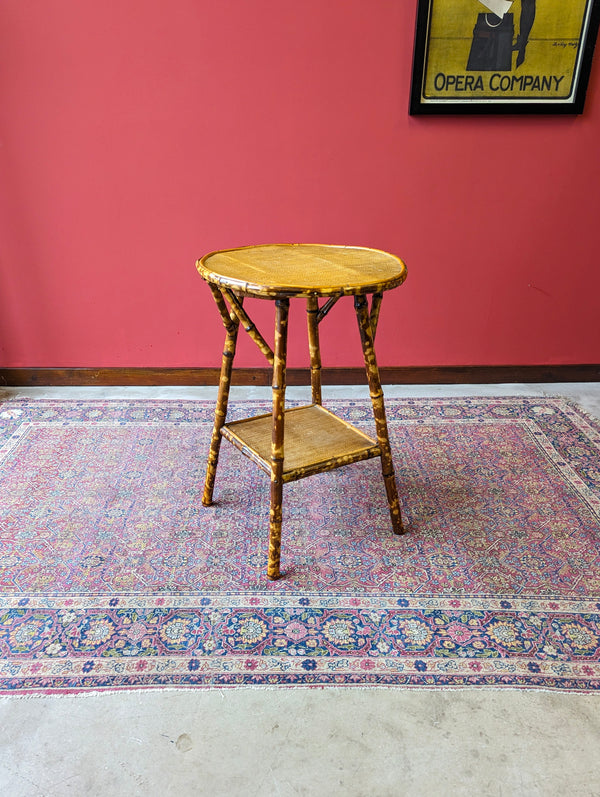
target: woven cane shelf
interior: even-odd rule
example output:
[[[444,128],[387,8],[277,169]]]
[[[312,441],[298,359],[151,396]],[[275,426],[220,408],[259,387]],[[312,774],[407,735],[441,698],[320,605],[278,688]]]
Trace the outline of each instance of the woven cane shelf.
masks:
[[[282,479],[285,483],[367,459],[380,456],[380,449],[376,442],[362,432],[319,405],[304,406],[285,410],[285,450]],[[220,434],[267,473],[271,473],[272,414],[268,414],[229,423],[222,428]]]

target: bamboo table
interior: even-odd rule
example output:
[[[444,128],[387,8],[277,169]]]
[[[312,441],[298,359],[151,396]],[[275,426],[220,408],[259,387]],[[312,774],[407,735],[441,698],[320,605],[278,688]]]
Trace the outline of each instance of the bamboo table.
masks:
[[[197,261],[197,269],[209,285],[226,330],[219,389],[202,503],[211,506],[221,440],[225,438],[271,477],[269,552],[267,574],[270,579],[279,579],[283,488],[285,483],[373,457],[380,457],[393,531],[398,534],[404,533],[389,443],[383,396],[374,349],[374,339],[384,291],[398,286],[406,279],[406,267],[400,259],[382,251],[364,248],[303,244],[279,244],[247,247],[210,253]],[[376,441],[324,408],[321,393],[321,363],[318,326],[339,298],[353,295],[375,421]],[[238,331],[241,324],[273,367],[272,395],[273,408],[271,413],[226,424],[228,399]],[[312,404],[285,410],[287,328],[290,298],[306,298],[311,372]],[[246,296],[275,300],[276,322],[273,351],[242,307]],[[373,293],[370,309],[366,296]],[[320,297],[326,301],[319,307]]]

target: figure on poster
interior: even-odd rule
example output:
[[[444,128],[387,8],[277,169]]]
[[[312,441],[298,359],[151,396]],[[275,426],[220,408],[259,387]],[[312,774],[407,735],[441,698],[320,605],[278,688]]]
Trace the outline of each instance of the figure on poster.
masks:
[[[504,13],[501,17],[493,13],[479,13],[473,32],[472,42],[466,67],[467,71],[512,71],[514,26],[512,13]]]
[[[513,71],[513,52],[517,52],[515,68],[517,68],[524,62],[526,49],[536,13],[536,0],[520,0],[520,10],[518,34],[514,43],[513,13],[506,13],[514,4],[512,0],[480,0],[491,13],[479,13],[473,33],[472,43],[466,67],[467,71]]]
[[[536,10],[536,0],[521,0],[521,10],[519,24],[519,30],[516,41],[512,49],[517,51],[516,67],[519,67],[523,62],[525,58],[525,53],[531,29],[535,18]]]

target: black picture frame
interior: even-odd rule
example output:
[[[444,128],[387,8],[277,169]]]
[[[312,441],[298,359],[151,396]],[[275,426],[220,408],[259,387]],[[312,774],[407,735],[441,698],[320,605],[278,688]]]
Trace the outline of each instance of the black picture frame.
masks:
[[[600,19],[600,0],[545,0],[545,7],[537,9],[535,0],[439,0],[418,0],[409,114],[413,115],[434,114],[582,114]],[[500,5],[511,8],[503,14],[492,13],[490,6],[497,10]]]

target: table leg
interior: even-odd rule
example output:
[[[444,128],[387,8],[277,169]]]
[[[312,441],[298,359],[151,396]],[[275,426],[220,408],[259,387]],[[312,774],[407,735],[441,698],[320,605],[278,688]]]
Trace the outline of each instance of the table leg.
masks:
[[[240,321],[234,317],[227,328],[227,333],[224,347],[215,417],[209,453],[202,504],[209,507],[213,501],[213,492],[221,441],[221,431],[226,419],[233,364]]]
[[[377,438],[381,453],[382,470],[394,533],[400,534],[404,532],[389,441],[383,396],[373,342],[373,337],[367,301],[366,296],[356,295],[354,300],[364,357],[375,421]]]
[[[318,323],[317,316],[319,310],[317,297],[309,297],[307,300],[307,314],[308,336],[311,367],[311,380],[312,402],[321,405],[322,403],[321,378],[321,363],[319,337]]]
[[[274,580],[280,577],[280,557],[282,514],[284,447],[284,435],[287,343],[287,329],[289,310],[289,298],[276,299],[276,320],[272,390],[273,397],[271,459],[271,489],[269,547],[267,573],[269,579]]]

